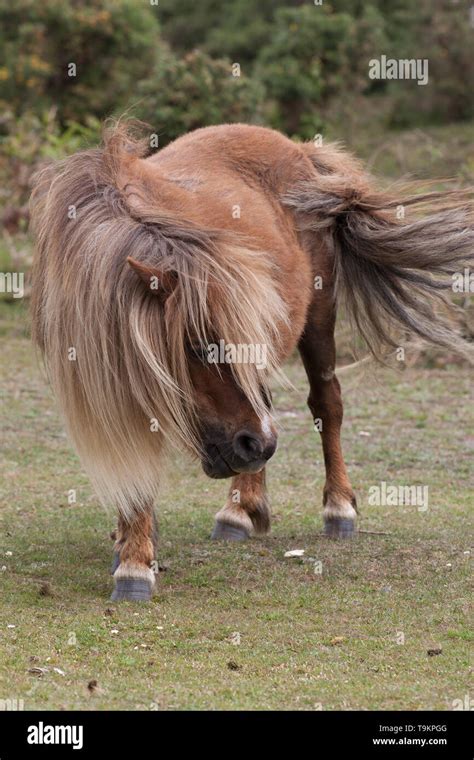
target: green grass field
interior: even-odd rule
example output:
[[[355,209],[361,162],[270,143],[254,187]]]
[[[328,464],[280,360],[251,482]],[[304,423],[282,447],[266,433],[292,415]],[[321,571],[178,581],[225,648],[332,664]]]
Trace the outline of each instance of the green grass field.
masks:
[[[465,368],[387,370],[359,369],[342,377],[346,411],[343,439],[348,466],[359,498],[361,533],[350,543],[331,542],[321,534],[321,495],[324,476],[320,444],[305,405],[306,383],[298,362],[287,368],[296,390],[275,391],[281,428],[279,449],[269,467],[269,488],[275,518],[270,536],[240,545],[225,545],[209,541],[214,514],[222,504],[228,483],[209,481],[196,465],[177,459],[158,507],[161,536],[159,558],[162,568],[154,601],[144,606],[110,604],[112,582],[109,571],[114,516],[99,507],[90,486],[70,448],[26,334],[24,305],[1,305],[3,446],[0,539],[0,699],[23,699],[25,709],[450,709],[469,692],[469,509],[472,504],[472,484],[469,480],[473,444],[471,378]],[[428,485],[429,509],[421,512],[416,506],[369,506],[369,488],[382,482],[399,485]],[[304,548],[303,559],[285,559],[285,551]],[[75,504],[67,500],[71,488],[78,493]]]

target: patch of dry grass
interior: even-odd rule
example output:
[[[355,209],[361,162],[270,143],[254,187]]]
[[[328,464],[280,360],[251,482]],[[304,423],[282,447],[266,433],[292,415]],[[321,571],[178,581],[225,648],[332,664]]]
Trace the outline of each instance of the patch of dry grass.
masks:
[[[69,447],[25,332],[24,308],[2,304],[3,447],[0,528],[1,605],[0,614],[0,698],[23,698],[27,709],[205,709],[342,709],[451,709],[453,699],[462,699],[469,689],[469,521],[472,516],[472,380],[466,368],[378,370],[368,367],[343,376],[346,410],[344,449],[361,510],[361,534],[351,543],[330,542],[321,533],[320,503],[324,476],[320,444],[305,406],[306,382],[298,362],[287,369],[297,390],[275,392],[281,425],[279,450],[269,468],[269,488],[275,516],[271,536],[242,545],[223,545],[209,541],[214,514],[221,505],[228,484],[208,481],[197,466],[177,460],[159,504],[161,572],[156,596],[149,606],[111,605],[109,567],[113,518],[98,507],[88,482]],[[429,508],[425,513],[412,506],[380,507],[368,505],[369,488],[382,482],[429,486]],[[305,549],[302,559],[284,559],[285,550]],[[70,488],[77,492],[77,503],[67,503]],[[440,655],[430,656],[427,650],[441,648]]]

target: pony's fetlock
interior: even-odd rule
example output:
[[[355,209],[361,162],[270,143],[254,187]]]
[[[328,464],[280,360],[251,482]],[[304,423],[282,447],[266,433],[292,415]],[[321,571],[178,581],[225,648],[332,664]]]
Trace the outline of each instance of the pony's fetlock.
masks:
[[[157,530],[153,509],[150,505],[148,509],[136,511],[131,520],[127,520],[120,514],[114,549],[114,559],[112,569],[115,586],[111,600],[149,601],[151,597],[155,583],[155,575],[151,567],[156,551]]]
[[[256,473],[241,473],[233,477],[226,504],[216,515],[216,524],[211,537],[229,540],[243,540],[254,535],[262,535],[268,533],[270,529],[270,510],[265,488],[265,470],[263,469]]]
[[[269,532],[270,528],[270,512],[268,502],[263,494],[258,501],[254,500],[249,504],[236,504],[229,501],[216,515],[216,522],[212,537],[217,539],[236,540],[243,540],[255,535],[263,535]]]

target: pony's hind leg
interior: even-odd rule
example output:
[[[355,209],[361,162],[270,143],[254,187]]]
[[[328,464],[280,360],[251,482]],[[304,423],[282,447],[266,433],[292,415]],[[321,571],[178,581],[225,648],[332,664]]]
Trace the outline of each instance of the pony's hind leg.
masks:
[[[147,601],[151,599],[155,581],[155,576],[151,566],[156,554],[157,533],[155,517],[152,505],[133,511],[130,516],[119,515],[114,550],[113,573],[115,585],[111,600]]]
[[[335,374],[336,351],[334,338],[335,312],[334,304],[331,297],[325,298],[320,296],[319,301],[315,300],[309,310],[307,323],[299,344],[299,349],[308,377],[310,388],[308,402],[315,424],[321,435],[326,473],[326,480],[323,498],[323,514],[326,534],[335,537],[350,537],[355,530],[356,510],[356,499],[349,480],[341,448],[340,436],[343,414],[343,407],[340,386]]]
[[[270,528],[270,511],[265,488],[265,468],[257,473],[243,473],[235,476],[232,481],[226,503],[222,509],[216,514],[216,520],[212,538],[233,541],[243,541],[255,534],[266,534]]]

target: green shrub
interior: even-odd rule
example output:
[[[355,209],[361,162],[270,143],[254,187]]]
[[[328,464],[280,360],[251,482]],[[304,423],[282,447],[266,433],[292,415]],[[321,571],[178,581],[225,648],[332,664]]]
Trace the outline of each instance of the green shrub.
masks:
[[[160,136],[160,144],[164,144],[186,132],[199,127],[227,122],[259,122],[264,92],[262,86],[257,80],[244,76],[234,76],[231,61],[216,60],[197,50],[179,58],[169,49],[160,51],[151,75],[139,84],[137,90],[138,97],[131,111],[134,115],[150,124]]]
[[[163,36],[175,51],[182,53],[198,48],[216,58],[226,57],[240,63],[246,72],[261,50],[271,39],[273,30],[273,20],[275,12],[279,7],[288,7],[288,0],[236,0],[227,3],[220,0],[200,0],[198,4],[193,0],[160,0],[160,15]]]
[[[342,69],[344,40],[350,29],[350,18],[346,16],[332,16],[318,8],[308,6],[295,9],[282,9],[276,15],[273,39],[263,50],[259,56],[257,70],[265,84],[272,103],[268,114],[272,125],[291,134],[297,134],[301,137],[309,138],[322,128],[322,113],[316,109],[335,87],[333,77]]]
[[[404,127],[416,125],[439,124],[474,119],[474,71],[472,47],[474,39],[472,0],[459,0],[455,3],[442,0],[419,0],[394,15],[393,23],[399,31],[397,37],[393,39],[390,54],[397,58],[421,58],[429,60],[429,83],[425,86],[418,86],[415,82],[406,83],[392,82],[387,88],[386,93],[391,102],[392,112],[389,126]]]
[[[69,120],[82,121],[90,114],[101,117],[127,104],[137,80],[146,77],[152,64],[156,46],[160,44],[158,24],[152,6],[132,0],[88,0],[84,3],[59,0],[14,0],[0,0],[0,101],[5,101],[17,116],[29,109],[41,114],[54,104],[61,124]],[[76,64],[76,76],[71,76],[70,64]]]
[[[3,133],[0,137],[0,208],[15,209],[25,208],[29,197],[31,176],[42,164],[52,159],[59,159],[71,154],[82,148],[96,144],[100,136],[100,121],[92,116],[87,117],[84,124],[73,122],[61,126],[58,121],[55,109],[53,108],[42,114],[27,112],[18,117],[11,110],[5,112],[2,118],[1,127]]]

